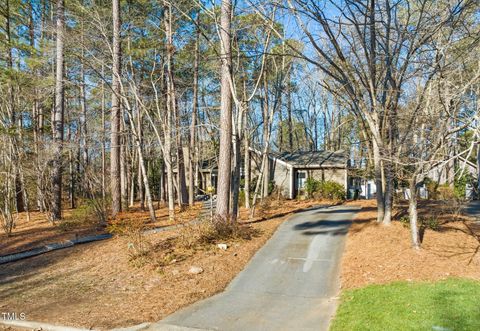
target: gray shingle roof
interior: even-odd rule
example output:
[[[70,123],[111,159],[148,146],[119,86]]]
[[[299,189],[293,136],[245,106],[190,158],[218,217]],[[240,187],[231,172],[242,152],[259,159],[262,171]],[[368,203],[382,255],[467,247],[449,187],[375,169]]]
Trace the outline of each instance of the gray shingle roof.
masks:
[[[308,167],[308,168],[317,167],[328,167],[343,168],[347,167],[347,161],[348,159],[346,151],[297,151],[292,153],[288,152],[281,153],[273,156],[297,168]]]

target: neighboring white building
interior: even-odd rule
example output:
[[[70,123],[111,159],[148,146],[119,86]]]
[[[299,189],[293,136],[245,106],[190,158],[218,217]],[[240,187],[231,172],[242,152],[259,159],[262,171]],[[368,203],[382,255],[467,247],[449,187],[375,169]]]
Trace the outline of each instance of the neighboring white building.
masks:
[[[441,185],[453,183],[455,171],[453,167],[453,162],[441,162],[437,164],[428,172],[427,177],[438,184]],[[473,163],[462,157],[458,157],[458,168],[465,174],[469,174],[476,179],[478,175],[477,164]]]

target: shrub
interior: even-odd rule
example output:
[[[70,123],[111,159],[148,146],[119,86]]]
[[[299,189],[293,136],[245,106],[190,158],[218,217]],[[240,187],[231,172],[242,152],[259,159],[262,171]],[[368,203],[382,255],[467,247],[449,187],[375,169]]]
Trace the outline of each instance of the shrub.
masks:
[[[318,192],[319,191],[321,187],[321,183],[320,181],[315,179],[312,177],[308,177],[305,183],[305,192],[306,192],[308,197],[312,197],[314,193]]]
[[[455,193],[453,189],[449,186],[446,184],[442,185],[441,185],[437,188],[438,196],[441,200],[451,200],[455,198]]]
[[[135,219],[121,219],[112,221],[107,228],[108,231],[113,234],[118,235],[126,239],[129,260],[134,266],[139,267],[149,263],[149,256],[153,248],[152,243],[146,239],[143,233],[146,228],[143,220]]]
[[[246,201],[245,198],[246,200],[246,195],[244,190],[240,190],[239,194],[239,198],[237,199],[239,199],[238,203],[239,201],[239,206],[245,206]]]
[[[454,187],[454,193],[456,198],[459,199],[466,199],[466,185],[469,184],[473,184],[474,187],[475,180],[472,175],[468,173],[464,173],[461,175],[457,173],[455,176]]]
[[[440,224],[437,218],[437,217],[434,216],[423,219],[424,218],[420,219],[420,227],[426,229],[430,229],[434,231],[438,231],[440,228]]]
[[[439,194],[438,189],[438,183],[434,181],[427,177],[426,179],[425,177],[424,183],[426,187],[428,194],[428,198],[433,200],[437,199]]]
[[[332,181],[323,181],[317,180],[312,177],[310,177],[306,180],[304,189],[307,195],[307,197],[312,198],[317,192],[318,197],[327,199],[336,200],[345,200],[345,191],[344,187],[340,184]]]
[[[10,236],[13,230],[18,219],[18,213],[14,213],[12,210],[7,207],[5,208],[0,208],[0,214],[2,222],[2,225],[3,229],[7,236]],[[5,206],[7,206],[9,202],[5,202]]]
[[[325,198],[335,200],[345,200],[345,191],[344,187],[340,184],[332,181],[323,181],[325,182],[321,182],[320,189],[321,194],[323,198]]]
[[[273,181],[269,181],[268,184],[268,194],[271,195],[274,191],[276,186],[275,181],[271,180]]]
[[[107,220],[107,212],[106,208],[105,203],[102,199],[86,199],[80,206],[72,210],[71,214],[58,224],[59,229],[66,231],[76,228],[82,227],[86,227],[97,226],[106,224]]]
[[[423,218],[419,217],[418,222],[418,224],[419,230],[423,230],[428,229],[435,231],[441,230],[440,229],[440,223],[437,217],[435,216],[431,216],[427,218]],[[410,220],[408,216],[403,216],[398,220],[405,228],[410,228]]]

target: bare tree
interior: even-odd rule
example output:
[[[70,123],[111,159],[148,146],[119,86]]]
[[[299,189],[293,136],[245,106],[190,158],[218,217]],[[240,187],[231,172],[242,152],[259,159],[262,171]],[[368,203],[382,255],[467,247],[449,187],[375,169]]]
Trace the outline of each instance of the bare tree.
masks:
[[[53,192],[52,211],[52,217],[53,221],[60,220],[62,216],[62,157],[64,132],[64,26],[65,22],[64,11],[64,0],[57,0],[56,16],[56,62],[55,95],[55,105],[52,117],[53,121],[52,127],[53,131],[53,142],[52,187]]]
[[[222,0],[221,6],[220,41],[220,46],[221,52],[220,56],[221,64],[221,88],[220,129],[220,145],[218,169],[218,176],[217,199],[216,215],[225,222],[230,216],[229,206],[231,183],[231,164],[232,142],[232,93],[230,84],[231,76],[231,25],[232,5],[231,0]]]
[[[375,1],[326,1],[322,5],[313,0],[287,0],[289,10],[294,14],[298,25],[311,46],[309,53],[297,51],[297,55],[324,72],[331,81],[323,84],[350,108],[370,137],[375,177],[378,214],[377,221],[390,224],[394,178],[391,157],[396,147],[398,133],[395,125],[399,111],[399,106],[409,87],[411,72],[420,70],[417,66],[433,37],[440,33],[441,28],[458,19],[473,2],[460,0],[451,2],[442,2],[435,6],[435,1],[423,0],[412,6],[409,2]],[[331,15],[338,10],[339,15]]]
[[[199,57],[200,27],[199,29],[200,21],[200,12],[198,12],[196,22],[196,34],[194,56],[194,62],[193,91],[193,101],[191,118],[190,129],[189,159],[189,202],[190,206],[193,206],[194,202],[196,188],[195,187],[195,179],[198,173],[196,167],[198,163],[197,159],[198,155],[196,144],[196,138],[197,134],[196,129],[197,122],[198,102],[198,85],[199,81],[198,77],[199,65]]]
[[[110,180],[112,204],[112,214],[114,217],[122,210],[121,179],[121,172],[120,165],[121,161],[120,138],[119,132],[120,132],[121,119],[120,96],[121,62],[121,52],[120,29],[121,25],[120,6],[120,0],[113,0],[112,3],[113,25],[113,52],[112,81],[112,100],[111,123],[110,169]]]

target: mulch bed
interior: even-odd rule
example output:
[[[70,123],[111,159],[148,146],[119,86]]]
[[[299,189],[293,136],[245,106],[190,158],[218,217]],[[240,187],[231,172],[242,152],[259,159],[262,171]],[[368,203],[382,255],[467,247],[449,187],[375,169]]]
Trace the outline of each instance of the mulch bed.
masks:
[[[390,227],[376,224],[376,206],[375,201],[360,201],[351,204],[362,204],[362,211],[358,213],[348,235],[342,266],[342,288],[357,288],[372,284],[379,284],[402,280],[410,281],[425,280],[437,280],[455,276],[476,279],[480,279],[480,230],[473,220],[463,217],[460,221],[452,222],[454,216],[446,214],[439,215],[439,204],[422,203],[420,212],[423,217],[435,215],[439,216],[440,226],[437,231],[426,229],[423,238],[421,251],[415,251],[411,246],[409,227],[395,220]],[[397,215],[405,215],[405,209],[397,210]]]

